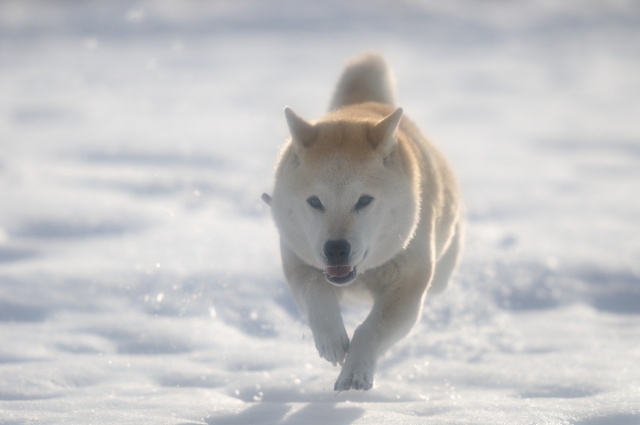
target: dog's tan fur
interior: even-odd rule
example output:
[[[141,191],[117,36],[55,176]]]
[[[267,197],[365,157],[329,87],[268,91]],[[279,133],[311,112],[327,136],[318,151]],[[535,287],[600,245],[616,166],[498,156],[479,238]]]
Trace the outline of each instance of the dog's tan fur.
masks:
[[[313,123],[306,122],[289,109],[285,110],[292,137],[283,149],[277,168],[273,198],[266,197],[272,207],[274,219],[280,232],[283,268],[297,306],[307,316],[319,354],[334,364],[339,363],[344,366],[335,384],[335,390],[368,389],[372,387],[377,359],[392,345],[409,332],[418,319],[427,290],[437,292],[444,288],[457,262],[461,241],[461,207],[456,180],[445,158],[392,103],[395,96],[390,72],[382,58],[376,55],[365,55],[350,63],[345,70],[333,99],[331,113]],[[375,300],[371,312],[355,332],[350,342],[343,323],[338,302],[345,291],[365,288]],[[353,269],[354,280],[344,285],[331,281],[325,243],[334,240],[347,240],[351,249],[346,264]],[[371,204],[359,210],[353,207],[363,195],[373,197]],[[322,210],[311,208],[307,203],[308,197],[317,197],[322,204]]]

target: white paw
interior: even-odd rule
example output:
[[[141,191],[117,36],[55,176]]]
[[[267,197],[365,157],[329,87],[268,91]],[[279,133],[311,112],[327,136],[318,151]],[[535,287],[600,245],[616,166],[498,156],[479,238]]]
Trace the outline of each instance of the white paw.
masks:
[[[335,391],[343,391],[352,389],[361,390],[368,390],[372,388],[374,379],[375,367],[375,362],[369,362],[359,361],[351,362],[347,358],[347,363],[343,368],[335,383],[334,388]]]
[[[320,357],[324,358],[333,364],[334,366],[338,364],[343,365],[349,346],[349,339],[343,324],[341,322],[338,327],[337,324],[331,327],[312,327],[314,341]]]

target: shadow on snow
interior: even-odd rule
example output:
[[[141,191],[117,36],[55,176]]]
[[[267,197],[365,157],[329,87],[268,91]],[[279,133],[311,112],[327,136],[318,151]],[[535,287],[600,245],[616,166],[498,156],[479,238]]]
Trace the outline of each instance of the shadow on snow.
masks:
[[[236,414],[206,418],[205,421],[208,425],[284,425],[289,425],[305,423],[331,424],[334,425],[347,425],[352,423],[364,414],[364,409],[357,407],[336,407],[336,404],[318,403],[310,403],[292,414],[288,415],[292,407],[282,402],[278,403],[258,403]]]

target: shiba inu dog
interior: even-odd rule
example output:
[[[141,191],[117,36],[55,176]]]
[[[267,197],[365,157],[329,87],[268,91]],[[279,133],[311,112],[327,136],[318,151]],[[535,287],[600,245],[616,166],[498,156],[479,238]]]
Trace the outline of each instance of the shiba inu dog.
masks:
[[[281,153],[277,167],[273,196],[264,193],[263,198],[272,208],[273,217],[280,234],[282,261],[285,275],[298,308],[307,318],[320,356],[343,367],[334,385],[336,391],[354,389],[372,389],[377,361],[394,343],[408,334],[419,318],[426,294],[444,289],[457,263],[462,240],[461,205],[457,183],[451,168],[443,156],[403,114],[403,110],[394,106],[394,86],[390,70],[380,55],[368,54],[350,62],[342,74],[327,115],[313,122],[306,121],[288,108],[284,110],[291,136]],[[373,298],[372,310],[350,339],[345,329],[338,301],[345,292],[356,288],[365,289]]]

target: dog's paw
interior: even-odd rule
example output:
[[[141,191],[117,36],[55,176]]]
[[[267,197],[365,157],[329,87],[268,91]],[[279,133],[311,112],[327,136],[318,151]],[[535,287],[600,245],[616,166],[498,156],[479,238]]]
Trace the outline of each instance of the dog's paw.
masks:
[[[334,388],[335,391],[343,391],[352,389],[361,390],[370,390],[373,385],[375,367],[358,367],[358,365],[351,366],[347,363],[343,368],[335,383]]]
[[[315,345],[320,356],[331,362],[334,366],[338,364],[343,365],[349,346],[349,338],[343,325],[341,326],[335,326],[331,329],[322,328],[318,329],[312,329]]]

